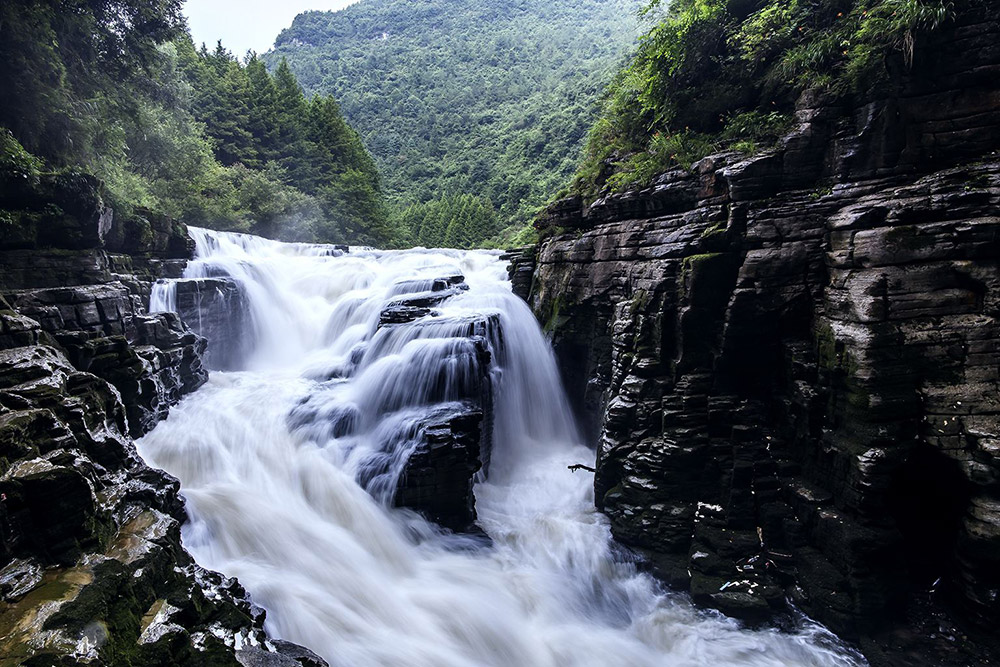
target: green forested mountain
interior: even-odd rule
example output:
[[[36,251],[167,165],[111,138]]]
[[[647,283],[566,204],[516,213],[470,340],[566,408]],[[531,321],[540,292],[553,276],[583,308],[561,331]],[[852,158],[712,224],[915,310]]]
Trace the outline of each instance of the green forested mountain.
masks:
[[[638,34],[640,1],[636,0],[364,0],[339,12],[304,12],[277,38],[276,49],[264,58],[274,67],[284,58],[307,91],[334,95],[380,166],[386,192],[400,213],[410,207],[435,202],[427,211],[461,203],[460,195],[473,195],[492,205],[481,210],[496,209],[495,222],[477,221],[471,243],[481,243],[480,232],[493,236],[500,227],[520,227],[575,170],[598,97]],[[445,230],[429,231],[422,225],[413,240],[421,243],[444,236]],[[459,215],[458,210],[433,218],[448,221]],[[404,219],[412,225],[416,211],[409,210]]]
[[[81,170],[94,173],[104,181],[107,199],[118,208],[147,207],[202,226],[253,232],[290,239],[341,242],[392,243],[375,164],[344,119],[335,100],[327,96],[306,97],[288,68],[279,66],[272,77],[256,56],[242,64],[224,49],[195,51],[180,14],[180,0],[75,2],[65,0],[0,4],[0,90],[5,91],[0,110],[0,181],[37,178],[38,171]]]

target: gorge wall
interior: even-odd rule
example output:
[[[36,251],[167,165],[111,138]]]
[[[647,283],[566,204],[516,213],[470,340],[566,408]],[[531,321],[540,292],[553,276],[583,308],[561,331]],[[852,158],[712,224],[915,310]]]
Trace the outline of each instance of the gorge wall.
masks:
[[[208,374],[201,364],[206,340],[195,334],[173,313],[146,314],[152,282],[159,276],[179,274],[194,247],[183,225],[148,211],[118,212],[104,202],[101,182],[86,175],[71,173],[0,183],[0,349],[0,665],[157,664],[325,666],[325,662],[301,647],[269,639],[263,628],[264,611],[254,605],[238,582],[198,566],[181,545],[180,525],[187,519],[177,480],[143,463],[131,439],[147,433],[183,395],[205,384]]]
[[[512,255],[512,279],[551,335],[576,412],[597,449],[596,498],[619,540],[643,552],[659,575],[705,604],[753,621],[784,607],[786,599],[850,637],[864,638],[929,613],[935,626],[880,646],[862,644],[874,663],[965,664],[989,659],[954,636],[942,646],[923,645],[948,634],[937,612],[946,607],[986,627],[1000,617],[1000,154],[1000,28],[994,16],[969,16],[923,45],[912,70],[899,74],[876,99],[850,104],[808,92],[799,101],[796,127],[776,149],[760,156],[715,155],[659,177],[650,188],[586,202],[574,197],[554,204],[538,224],[550,238]]]

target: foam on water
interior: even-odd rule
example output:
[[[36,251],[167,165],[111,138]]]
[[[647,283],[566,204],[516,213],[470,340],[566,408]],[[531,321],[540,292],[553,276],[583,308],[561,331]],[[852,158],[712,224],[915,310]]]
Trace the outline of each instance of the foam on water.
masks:
[[[512,294],[497,253],[444,250],[378,251],[354,249],[347,256],[328,246],[284,244],[248,236],[194,230],[199,256],[187,269],[186,278],[227,275],[241,282],[251,302],[259,341],[244,373],[213,373],[208,384],[174,409],[169,418],[138,443],[144,458],[180,478],[192,520],[183,533],[186,545],[203,565],[238,578],[268,612],[269,631],[312,648],[334,665],[532,667],[706,665],[810,666],[852,665],[860,662],[820,627],[803,620],[794,633],[743,629],[734,621],[699,610],[636,569],[614,546],[606,520],[593,508],[593,475],[567,470],[570,464],[592,462],[595,454],[580,444],[550,349],[528,307]],[[493,543],[444,533],[412,513],[387,507],[394,481],[411,445],[413,426],[428,410],[443,407],[470,382],[466,336],[470,319],[494,317],[500,326],[493,333],[494,444],[489,479],[476,485],[479,521]],[[427,292],[435,278],[463,274],[470,288],[438,306],[439,317],[378,330],[379,312],[400,295]],[[305,405],[317,411],[320,426],[349,418],[349,434],[329,427],[297,427],[293,415]],[[382,456],[380,485],[358,483],[377,456]],[[171,305],[164,284],[155,306]]]

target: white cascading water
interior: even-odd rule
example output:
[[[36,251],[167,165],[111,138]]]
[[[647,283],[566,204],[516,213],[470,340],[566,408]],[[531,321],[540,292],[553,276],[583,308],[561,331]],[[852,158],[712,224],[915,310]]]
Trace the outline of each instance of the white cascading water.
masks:
[[[208,384],[174,408],[169,418],[138,443],[144,458],[180,478],[192,520],[184,530],[185,543],[201,564],[239,579],[268,614],[268,629],[276,636],[310,647],[335,666],[435,667],[482,666],[531,667],[709,665],[810,666],[859,664],[861,660],[819,627],[803,619],[794,632],[743,629],[735,621],[695,609],[684,596],[665,591],[651,576],[639,572],[612,540],[606,520],[594,508],[592,475],[567,469],[572,464],[592,462],[593,452],[580,445],[550,349],[526,304],[513,295],[497,253],[447,250],[376,251],[355,249],[345,255],[328,247],[287,244],[246,236],[191,229],[199,248],[185,278],[228,275],[242,283],[252,306],[258,344],[244,371],[212,374]],[[494,441],[488,479],[475,485],[479,522],[492,541],[444,532],[409,511],[389,508],[385,486],[358,484],[364,472],[433,401],[448,406],[450,385],[462,383],[462,345],[470,319],[498,316],[503,343],[494,345]],[[377,329],[381,310],[404,293],[428,291],[435,278],[463,274],[470,288],[435,307],[438,317],[425,317],[413,324]],[[308,404],[323,424],[350,413],[350,433],[298,424],[291,415]],[[172,307],[170,284],[162,284],[154,295],[153,308]],[[401,462],[393,459],[379,469],[392,484]],[[406,445],[389,453],[405,461]],[[446,388],[435,381],[446,368]]]

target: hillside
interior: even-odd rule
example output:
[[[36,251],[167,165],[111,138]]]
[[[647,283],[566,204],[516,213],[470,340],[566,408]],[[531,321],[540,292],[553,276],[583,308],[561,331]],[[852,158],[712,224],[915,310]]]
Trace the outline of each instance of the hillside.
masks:
[[[308,99],[287,68],[276,68],[273,78],[256,57],[242,64],[223,48],[196,51],[180,14],[180,0],[152,4],[119,0],[69,13],[57,2],[4,4],[0,11],[0,89],[9,92],[0,108],[0,185],[21,184],[29,189],[50,173],[83,171],[99,177],[101,196],[126,218],[136,209],[150,210],[201,226],[256,233],[292,240],[392,244],[375,165],[331,98],[317,95]],[[30,215],[0,210],[0,222],[10,235],[25,233],[34,225]],[[23,205],[23,197],[10,188],[0,193],[0,207]]]
[[[275,50],[265,57],[272,68],[285,58],[307,93],[333,94],[381,168],[385,192],[399,208],[446,198],[456,203],[461,195],[474,195],[497,208],[497,225],[523,224],[574,171],[601,92],[640,31],[637,0],[491,0],[475,3],[447,1],[364,0],[340,12],[304,12],[278,37]],[[438,223],[427,237],[417,234],[412,240],[419,243],[444,235],[438,227],[456,216],[439,214],[442,202],[426,208]],[[407,220],[423,212],[410,210]]]

